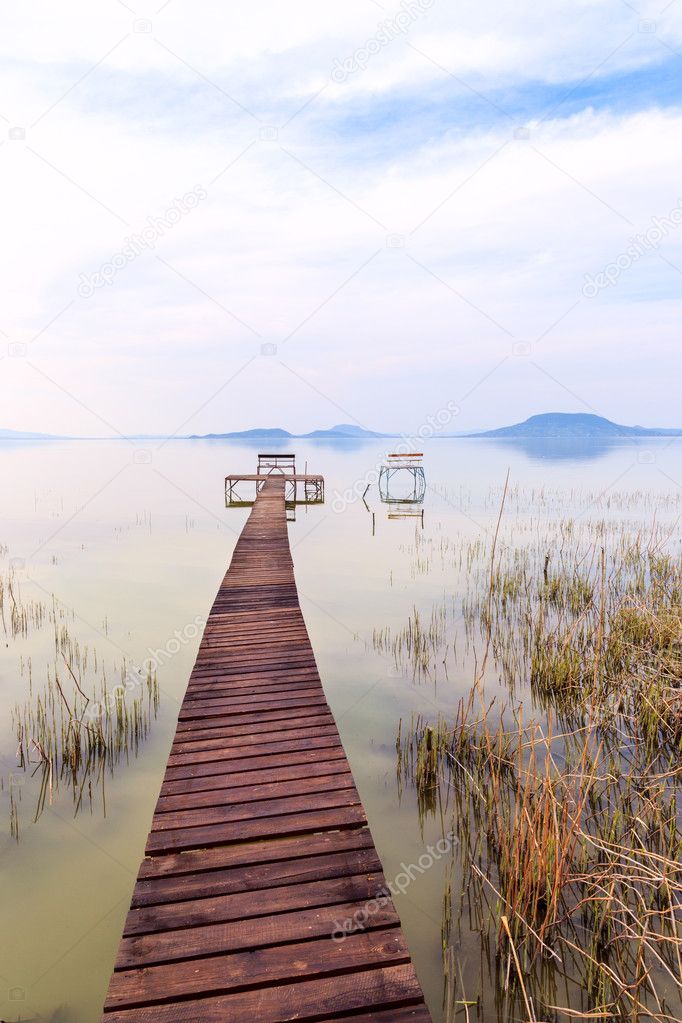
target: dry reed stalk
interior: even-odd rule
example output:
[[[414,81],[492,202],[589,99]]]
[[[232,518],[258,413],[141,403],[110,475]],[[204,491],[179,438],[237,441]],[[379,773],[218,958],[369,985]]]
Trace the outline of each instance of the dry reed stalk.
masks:
[[[516,969],[518,978],[521,988],[526,1009],[530,1023],[536,1023],[535,1016],[524,984],[523,975],[514,943],[506,915],[502,915],[501,920],[502,926],[508,938]]]

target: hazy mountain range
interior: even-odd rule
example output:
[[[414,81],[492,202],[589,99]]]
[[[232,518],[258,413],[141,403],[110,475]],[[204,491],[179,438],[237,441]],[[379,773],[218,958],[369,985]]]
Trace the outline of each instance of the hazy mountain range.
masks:
[[[401,436],[397,434],[384,434],[366,430],[358,426],[347,424],[341,424],[325,430],[320,429],[304,434],[293,434],[286,430],[279,428],[258,428],[249,430],[224,433],[215,433],[204,435],[192,435],[189,439],[230,439],[269,438],[275,440],[302,439],[330,439],[339,440],[368,438],[366,439]]]
[[[548,439],[563,441],[581,441],[674,436],[682,436],[682,428],[648,428],[640,426],[625,426],[593,414],[575,413],[546,413],[532,416],[523,422],[491,430],[461,434],[434,434],[435,439],[449,437],[523,440],[528,441]],[[268,440],[279,442],[297,439],[339,441],[408,437],[409,433],[380,433],[350,424],[340,424],[327,429],[319,429],[305,434],[295,434],[281,428],[255,428],[249,430],[173,437],[178,440]],[[86,439],[117,439],[113,438],[80,438],[0,429],[0,441]],[[127,440],[167,440],[167,435],[130,435]]]
[[[682,429],[647,428],[640,426],[624,426],[593,414],[547,413],[533,416],[523,422],[509,426],[467,435],[471,437],[479,437],[495,439],[541,439],[545,438],[560,439],[589,439],[602,440],[624,438],[676,436],[682,435]]]

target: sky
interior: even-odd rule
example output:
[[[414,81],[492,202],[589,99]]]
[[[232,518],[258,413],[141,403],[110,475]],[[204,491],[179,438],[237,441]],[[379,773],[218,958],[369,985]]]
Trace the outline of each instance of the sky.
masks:
[[[593,412],[630,425],[679,426],[679,332],[682,273],[682,0],[550,0],[549,4],[472,0],[343,0],[233,3],[179,0],[65,0],[57,6],[27,0],[0,13],[0,168],[2,215],[0,338],[0,428],[84,435],[207,433],[275,425],[299,432],[347,421],[374,430],[411,431],[437,419],[454,432],[504,425],[543,411]]]

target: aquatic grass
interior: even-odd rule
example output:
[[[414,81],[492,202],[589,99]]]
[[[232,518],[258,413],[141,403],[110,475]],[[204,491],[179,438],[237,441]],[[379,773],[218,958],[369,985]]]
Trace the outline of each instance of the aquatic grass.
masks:
[[[141,744],[148,734],[152,720],[158,710],[159,694],[156,675],[149,673],[140,692],[131,698],[121,685],[111,695],[105,672],[93,686],[89,697],[67,660],[62,658],[64,677],[57,661],[48,672],[47,683],[32,698],[15,707],[12,716],[17,744],[17,759],[20,769],[40,774],[40,786],[33,820],[37,821],[47,805],[51,805],[55,790],[62,784],[70,790],[76,814],[85,800],[92,809],[95,796],[99,792],[105,809],[104,787],[105,775],[113,776],[117,767],[137,755]],[[90,703],[97,703],[100,709],[95,717],[86,716]],[[127,667],[124,662],[121,671],[122,682],[126,677]]]
[[[452,1012],[457,1011],[457,979],[451,952],[466,930],[478,932],[482,953],[478,980],[467,976],[467,1006],[482,1012],[492,998],[498,1020],[531,1019],[677,1020],[682,1017],[682,563],[677,536],[669,527],[632,520],[534,518],[503,525],[501,513],[485,541],[419,540],[447,565],[466,566],[466,585],[460,601],[466,655],[474,665],[474,685],[453,716],[429,721],[419,716],[400,728],[397,745],[399,782],[414,784],[420,817],[453,815],[459,885],[447,882],[443,904],[444,975]],[[451,634],[460,626],[447,596],[438,608],[445,622],[428,651],[431,662],[458,653]],[[502,501],[520,505],[525,498],[516,487],[501,490]],[[392,650],[397,660],[410,652],[405,639]],[[621,508],[634,511],[639,500],[621,499]],[[408,625],[395,638],[409,636]],[[497,694],[487,699],[486,685]]]
[[[70,792],[75,815],[87,804],[92,811],[97,801],[106,814],[105,780],[138,753],[159,707],[159,690],[156,674],[149,671],[145,677],[133,675],[127,663],[107,664],[99,654],[96,646],[82,645],[74,631],[74,618],[53,598],[51,603],[23,600],[14,573],[0,574],[0,615],[5,627],[6,642],[24,640],[32,633],[52,629],[52,653],[45,666],[45,682],[37,683],[32,656],[19,655],[19,675],[26,680],[26,698],[15,705],[10,716],[14,734],[17,768],[8,779],[10,833],[18,842],[20,835],[20,806],[28,800],[28,791],[35,800],[32,818],[35,823],[63,788]],[[23,785],[24,780],[36,779],[32,785]],[[135,686],[128,684],[132,676]]]
[[[446,659],[442,649],[446,634],[447,612],[444,607],[434,608],[428,621],[423,623],[416,606],[406,625],[395,633],[388,627],[374,630],[372,639],[374,650],[391,655],[397,668],[402,668],[408,671],[414,679],[428,678],[437,679],[439,667],[444,666],[447,675]]]
[[[467,911],[498,959],[517,950],[529,996],[537,1014],[548,1010],[547,973],[549,964],[570,978],[570,1008],[584,1011],[602,1005],[604,1018],[635,1019],[641,1014],[661,1020],[677,1018],[681,1004],[682,834],[678,819],[682,766],[676,758],[652,765],[642,745],[636,748],[628,766],[599,739],[599,728],[589,724],[575,733],[548,733],[535,719],[525,726],[520,713],[513,728],[506,727],[497,713],[487,706],[476,716],[472,699],[462,704],[454,727],[422,725],[409,733],[400,748],[401,773],[416,784],[422,812],[427,813],[448,797],[453,803],[453,825],[459,840],[458,856],[465,873]],[[446,889],[449,940],[453,940],[462,922],[452,916],[452,890]]]
[[[33,600],[22,600],[16,573],[11,570],[5,574],[0,574],[0,620],[5,636],[13,639],[19,636],[27,637],[31,629],[40,629],[46,621],[47,613],[47,608],[44,602]]]

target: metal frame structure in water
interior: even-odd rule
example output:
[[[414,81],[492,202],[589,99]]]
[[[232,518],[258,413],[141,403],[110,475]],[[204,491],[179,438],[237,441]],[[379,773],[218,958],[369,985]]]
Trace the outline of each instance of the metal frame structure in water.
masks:
[[[389,454],[385,463],[380,467],[379,484],[380,498],[383,504],[417,504],[423,502],[426,490],[426,483],[423,465],[423,452],[404,454]],[[391,483],[398,474],[402,475],[406,473],[411,476],[412,490],[398,496],[391,494]]]

